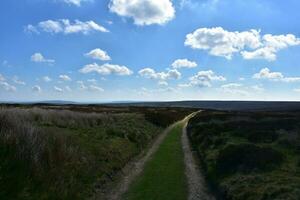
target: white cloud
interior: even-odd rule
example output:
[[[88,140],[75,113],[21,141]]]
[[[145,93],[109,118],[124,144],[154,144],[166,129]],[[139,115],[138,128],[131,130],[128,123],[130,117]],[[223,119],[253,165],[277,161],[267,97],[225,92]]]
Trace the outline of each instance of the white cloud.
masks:
[[[245,96],[250,95],[248,94],[250,93],[245,90],[244,89],[242,84],[234,83],[228,83],[230,84],[226,84],[221,86],[221,90],[222,92],[227,94],[238,95]]]
[[[67,75],[60,75],[59,78],[64,81],[71,81],[72,79]]]
[[[0,75],[0,81],[5,81],[5,77],[1,74]]]
[[[79,84],[79,89],[82,90],[86,90],[87,89],[87,85],[86,87],[83,81],[77,81],[78,86]]]
[[[8,83],[4,81],[0,81],[0,88],[1,88],[6,91],[11,92],[15,92],[17,90],[15,86],[11,85]]]
[[[280,72],[271,72],[270,69],[266,68],[264,68],[260,70],[260,72],[253,75],[253,78],[258,79],[267,79],[276,80],[280,80],[284,78],[283,74]]]
[[[104,89],[96,85],[92,85],[86,86],[83,81],[77,81],[78,86],[79,85],[78,89],[79,87],[79,90],[88,90],[93,92],[97,91],[95,92],[103,92],[104,90]]]
[[[256,92],[261,93],[265,91],[265,89],[260,85],[255,85],[250,87]]]
[[[69,92],[73,91],[72,90],[69,86],[65,86],[65,90]]]
[[[26,85],[26,83],[18,78],[17,76],[14,76],[12,79],[13,82],[20,85]]]
[[[41,87],[37,85],[36,84],[33,88],[32,86],[32,91],[37,92],[38,92],[38,93],[42,91]]]
[[[298,38],[292,34],[282,35],[270,35],[272,34],[261,35],[260,31],[253,29],[249,31],[238,32],[238,31],[233,32],[225,30],[221,27],[214,28],[200,28],[191,33],[186,36],[185,45],[190,47],[194,49],[199,49],[208,51],[211,55],[224,57],[230,60],[235,53],[240,53],[244,59],[265,59],[269,61],[273,61],[276,60],[276,54],[279,50],[287,48],[293,46],[300,45],[300,38]]]
[[[31,35],[31,33],[40,34],[40,33],[36,27],[30,24],[28,25],[24,28],[24,32],[26,33],[30,33]]]
[[[73,5],[80,7],[82,3],[87,2],[93,1],[91,0],[59,0],[61,1],[68,4]]]
[[[103,92],[105,90],[103,88],[93,85],[91,85],[89,86],[90,90],[99,92]]]
[[[300,92],[300,88],[296,88],[292,90],[295,92]]]
[[[163,86],[168,86],[168,82],[164,81],[160,81],[159,80],[158,85]]]
[[[53,80],[49,77],[47,76],[46,76],[45,75],[42,79],[44,80],[42,81],[49,82]]]
[[[179,59],[175,60],[172,64],[172,67],[176,69],[183,68],[193,68],[197,67],[197,63],[193,61],[191,61],[187,59]]]
[[[281,72],[271,72],[269,68],[264,68],[260,70],[261,71],[253,75],[253,78],[256,79],[264,79],[276,81],[289,82],[298,82],[300,81],[300,77],[288,77],[284,76]]]
[[[55,60],[51,59],[47,59],[40,53],[36,53],[31,56],[31,60],[32,62],[43,63],[49,63],[51,64],[55,62]]]
[[[186,85],[185,86],[190,86],[207,87],[211,87],[213,81],[226,81],[226,79],[225,77],[216,75],[212,70],[207,70],[209,71],[200,71],[195,75],[189,78],[190,81],[191,82]],[[185,85],[183,83],[181,86],[183,86]]]
[[[150,68],[144,68],[138,72],[140,76],[144,77],[145,78],[152,79],[160,81],[165,81],[171,79],[177,79],[181,78],[181,73],[176,70],[177,69],[169,70],[166,72],[156,72],[154,69]]]
[[[107,52],[98,48],[93,50],[92,50],[88,53],[85,54],[85,56],[91,58],[100,60],[105,61],[111,60],[110,56],[107,53]]]
[[[88,79],[87,81],[92,83],[95,84],[97,83],[97,80],[95,79]]]
[[[54,86],[54,91],[61,93],[63,92],[63,89],[56,86]]]
[[[120,16],[124,17],[133,18],[134,24],[142,26],[145,25],[157,24],[161,25],[166,23],[171,20],[175,17],[175,10],[171,0],[111,0],[109,6],[110,11]]]
[[[50,20],[39,22],[37,26],[29,25],[26,26],[25,29],[26,32],[36,33],[45,32],[53,34],[61,33],[66,34],[81,33],[86,35],[91,33],[94,32],[109,32],[106,28],[98,24],[93,21],[88,21],[84,22],[77,20],[76,19],[73,23],[69,21],[71,20],[65,19],[62,19],[58,20]]]
[[[85,66],[81,69],[78,71],[85,74],[88,73],[90,73],[95,72],[101,75],[112,75],[110,74],[116,75],[120,75],[122,76],[134,74],[133,73],[130,69],[125,66],[116,65],[108,64],[108,63],[101,65],[99,65],[95,63],[94,64],[90,64]]]

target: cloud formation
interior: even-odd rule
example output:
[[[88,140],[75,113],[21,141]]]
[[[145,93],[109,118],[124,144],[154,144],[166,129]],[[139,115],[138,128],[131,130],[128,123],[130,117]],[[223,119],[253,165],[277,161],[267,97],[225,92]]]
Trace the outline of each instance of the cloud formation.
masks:
[[[154,69],[150,68],[145,68],[143,69],[142,69],[138,72],[140,76],[144,77],[145,78],[157,80],[161,82],[171,79],[177,79],[181,78],[181,73],[175,69],[171,70],[169,70],[166,72],[156,72]]]
[[[226,81],[226,78],[222,76],[217,75],[211,70],[207,70],[209,71],[200,71],[195,75],[189,78],[190,82],[185,86],[189,86],[206,87],[211,87],[213,81]]]
[[[94,85],[91,85],[89,86],[90,90],[98,92],[103,92],[104,90],[104,89],[98,86]]]
[[[85,66],[81,69],[79,71],[80,73],[84,73],[85,74],[95,72],[101,75],[114,75],[127,76],[133,74],[133,72],[128,68],[126,66],[114,65],[106,63],[102,65],[99,65],[95,63],[94,64],[90,64]]]
[[[16,84],[21,85],[25,85],[27,84],[23,81],[18,78],[20,77],[14,76],[12,79],[12,81]]]
[[[249,92],[247,91],[243,88],[243,84],[235,83],[228,83],[230,84],[225,84],[220,87],[222,92],[227,94],[238,95],[245,96],[249,95]]]
[[[263,79],[275,81],[290,82],[298,82],[300,81],[300,77],[288,77],[284,76],[281,72],[270,72],[272,71],[268,68],[264,68],[260,70],[261,71],[253,75],[253,78],[256,79]]]
[[[164,24],[171,20],[175,17],[175,10],[171,0],[111,0],[109,6],[109,10],[114,13],[120,16],[124,17],[133,18],[134,24],[142,26],[145,25],[159,24],[160,25]]]
[[[15,86],[11,85],[7,82],[3,81],[0,81],[0,88],[6,91],[11,92],[15,92],[17,90]]]
[[[41,53],[36,53],[31,56],[31,60],[32,62],[41,63],[47,63],[51,64],[55,63],[55,60],[51,59],[48,59],[44,57]]]
[[[54,91],[61,93],[63,92],[63,89],[59,87],[55,86],[54,87]]]
[[[60,75],[59,78],[64,81],[71,81],[72,79],[67,75]]]
[[[34,26],[30,24],[25,27],[25,31],[31,33],[37,33],[44,32],[54,34],[62,33],[66,35],[71,34],[77,33],[81,33],[85,35],[89,34],[93,32],[109,32],[106,28],[98,24],[93,21],[89,21],[83,22],[79,20],[75,20],[73,23],[69,21],[71,20],[65,19],[62,19],[58,20],[50,20],[39,22],[38,25]]]
[[[208,51],[210,55],[217,56],[225,57],[227,59],[231,59],[233,55],[237,53],[241,54],[244,59],[265,59],[269,61],[274,61],[277,57],[276,55],[278,51],[292,46],[300,45],[300,38],[297,38],[294,34],[280,35],[270,35],[272,34],[261,35],[260,30],[254,30],[239,32],[237,31],[233,32],[225,30],[221,27],[216,27],[214,28],[200,28],[196,30],[192,33],[186,35],[185,45],[190,47],[194,49],[199,49]]]
[[[78,6],[76,7],[80,7],[82,3],[87,2],[93,1],[91,0],[59,0],[61,1],[68,4]]]
[[[107,52],[101,49],[97,48],[97,49],[92,50],[89,52],[85,54],[85,56],[90,58],[104,61],[108,61],[112,59],[110,57],[107,53]]]
[[[191,61],[187,59],[179,59],[175,60],[172,64],[172,66],[174,69],[185,68],[193,68],[197,67],[197,63],[193,61]]]
[[[38,93],[42,91],[41,87],[38,85],[36,85],[32,87],[32,91],[37,92],[38,92]]]
[[[43,81],[48,82],[52,81],[52,79],[50,77],[46,76],[45,75],[42,79]]]

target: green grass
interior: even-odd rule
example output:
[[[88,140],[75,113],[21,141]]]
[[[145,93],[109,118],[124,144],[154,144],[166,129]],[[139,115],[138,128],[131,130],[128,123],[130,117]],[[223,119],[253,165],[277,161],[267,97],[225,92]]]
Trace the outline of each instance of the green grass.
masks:
[[[184,172],[184,168],[183,153],[181,145],[181,139],[183,123],[178,123],[168,134],[157,151],[146,165],[143,174],[137,178],[137,179],[132,185],[128,192],[125,196],[125,199],[130,200],[180,200],[187,199],[187,185]]]

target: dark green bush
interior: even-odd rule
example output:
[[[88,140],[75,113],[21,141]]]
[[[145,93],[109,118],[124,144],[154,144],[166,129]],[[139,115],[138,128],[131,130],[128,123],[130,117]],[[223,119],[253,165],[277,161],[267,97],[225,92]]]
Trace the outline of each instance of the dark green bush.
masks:
[[[239,144],[235,145],[227,145],[224,149],[220,151],[216,161],[216,169],[217,173],[221,176],[225,176],[234,173],[240,172],[244,173],[248,173],[252,171],[258,171],[271,170],[278,166],[282,163],[283,159],[283,155],[279,152],[268,147],[261,147],[251,144]]]

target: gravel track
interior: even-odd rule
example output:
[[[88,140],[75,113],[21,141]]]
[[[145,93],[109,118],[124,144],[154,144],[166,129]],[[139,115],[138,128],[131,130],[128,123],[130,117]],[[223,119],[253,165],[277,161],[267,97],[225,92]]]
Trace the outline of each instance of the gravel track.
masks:
[[[186,128],[188,123],[188,119],[187,119],[183,127],[182,142],[182,146],[184,154],[185,169],[185,173],[187,178],[189,195],[188,196],[188,200],[215,200],[215,199],[210,193],[206,185],[205,179],[201,172],[201,170],[199,167],[199,162],[193,152],[189,141]],[[193,117],[196,113],[195,113],[191,115],[190,114],[189,118]]]
[[[119,183],[115,186],[112,187],[108,190],[104,192],[105,191],[99,191],[90,199],[101,200],[121,200],[123,195],[128,189],[130,185],[135,179],[137,176],[141,174],[144,168],[145,164],[158,149],[160,145],[171,129],[175,127],[177,123],[174,123],[163,131],[156,139],[152,144],[153,145],[149,148],[145,150],[148,152],[143,152],[134,160],[128,163],[121,171],[122,171],[121,176]]]

